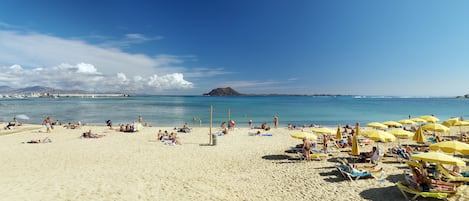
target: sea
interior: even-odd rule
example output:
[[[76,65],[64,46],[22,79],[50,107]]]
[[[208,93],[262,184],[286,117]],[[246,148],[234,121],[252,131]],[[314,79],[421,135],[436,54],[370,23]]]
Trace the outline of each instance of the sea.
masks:
[[[264,122],[272,126],[274,116],[278,116],[280,126],[293,125],[313,125],[333,126],[359,123],[363,124],[378,121],[398,120],[425,115],[434,115],[442,120],[454,117],[462,117],[469,120],[469,99],[447,98],[382,97],[364,96],[228,96],[223,97],[203,96],[133,96],[129,97],[103,97],[89,98],[73,97],[45,98],[0,98],[0,122],[10,122],[16,115],[19,122],[39,124],[48,116],[54,121],[77,123],[96,125],[105,125],[106,120],[112,120],[113,125],[131,123],[137,121],[139,116],[143,116],[143,121],[155,126],[168,127],[181,127],[185,122],[194,127],[208,127],[212,115],[212,123],[215,128],[229,119],[234,120],[237,125],[247,127],[249,119],[253,121],[253,125],[258,126]]]

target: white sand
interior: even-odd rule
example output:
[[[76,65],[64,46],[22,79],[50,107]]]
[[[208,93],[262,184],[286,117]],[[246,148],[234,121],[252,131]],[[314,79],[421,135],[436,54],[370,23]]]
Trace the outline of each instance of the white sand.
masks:
[[[335,157],[330,157],[326,160],[309,162],[293,160],[297,155],[284,152],[291,147],[302,142],[289,136],[292,132],[285,128],[273,129],[267,133],[273,133],[271,137],[248,136],[248,132],[258,131],[245,128],[238,128],[229,135],[218,137],[216,146],[201,146],[208,143],[208,128],[194,128],[190,134],[179,133],[183,145],[173,146],[165,145],[156,139],[157,129],[172,129],[159,127],[147,128],[137,133],[123,133],[114,131],[104,127],[86,127],[72,130],[57,127],[50,133],[44,133],[45,128],[35,125],[26,125],[21,132],[0,136],[0,200],[182,200],[403,200],[402,196],[395,185],[397,181],[403,179],[403,171],[407,165],[396,163],[381,163],[385,171],[384,182],[374,179],[364,179],[354,182],[346,181],[335,169]],[[99,139],[80,139],[79,135],[89,129],[95,133],[108,135]],[[20,143],[35,139],[42,139],[47,136],[52,139],[53,143],[43,144],[24,144]],[[337,153],[338,157],[346,157],[347,153]],[[362,147],[363,151],[371,150],[371,146]]]

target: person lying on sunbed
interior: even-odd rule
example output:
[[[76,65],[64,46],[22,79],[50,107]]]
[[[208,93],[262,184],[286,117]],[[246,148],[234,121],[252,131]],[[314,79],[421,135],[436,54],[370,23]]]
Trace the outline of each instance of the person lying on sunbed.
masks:
[[[378,168],[378,165],[376,164],[350,164],[347,159],[342,159],[341,161],[342,165],[348,166],[346,167],[349,168],[354,171],[358,173],[373,172],[378,172],[384,169],[382,168]]]
[[[446,182],[438,180],[431,179],[426,173],[426,171],[423,171],[416,167],[412,167],[412,177],[417,185],[418,186],[413,186],[415,189],[426,192],[439,192],[452,193],[456,193],[457,191],[457,187],[461,185],[461,183],[454,183]]]
[[[343,139],[339,140],[336,140],[334,143],[337,148],[345,148],[349,147],[348,143]]]
[[[32,140],[31,140],[27,142],[21,142],[24,143],[34,144],[43,143],[51,143],[52,141],[50,138],[46,137],[45,138],[41,140],[42,139]]]

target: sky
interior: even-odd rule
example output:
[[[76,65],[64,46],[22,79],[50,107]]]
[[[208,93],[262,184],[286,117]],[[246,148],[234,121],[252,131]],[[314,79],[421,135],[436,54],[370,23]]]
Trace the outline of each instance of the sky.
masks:
[[[153,1],[135,0],[72,1],[50,0],[0,0],[0,86],[20,87],[43,86],[61,89],[79,89],[96,92],[111,92],[137,94],[172,95],[200,95],[218,87],[231,87],[242,93],[323,94],[409,96],[453,96],[469,94],[469,11],[469,1],[402,1],[332,0],[328,1],[300,0],[182,0]]]

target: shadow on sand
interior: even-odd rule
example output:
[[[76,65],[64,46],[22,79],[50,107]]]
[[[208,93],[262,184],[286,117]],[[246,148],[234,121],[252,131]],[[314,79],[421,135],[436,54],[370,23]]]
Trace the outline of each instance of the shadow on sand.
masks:
[[[287,155],[283,155],[279,154],[277,155],[268,155],[262,156],[262,159],[269,160],[291,160],[295,159]]]
[[[377,188],[373,188],[365,190],[360,193],[360,196],[367,200],[378,201],[383,201],[387,200],[391,201],[398,200],[405,200],[401,193],[397,187],[398,186],[388,186],[390,187]]]

